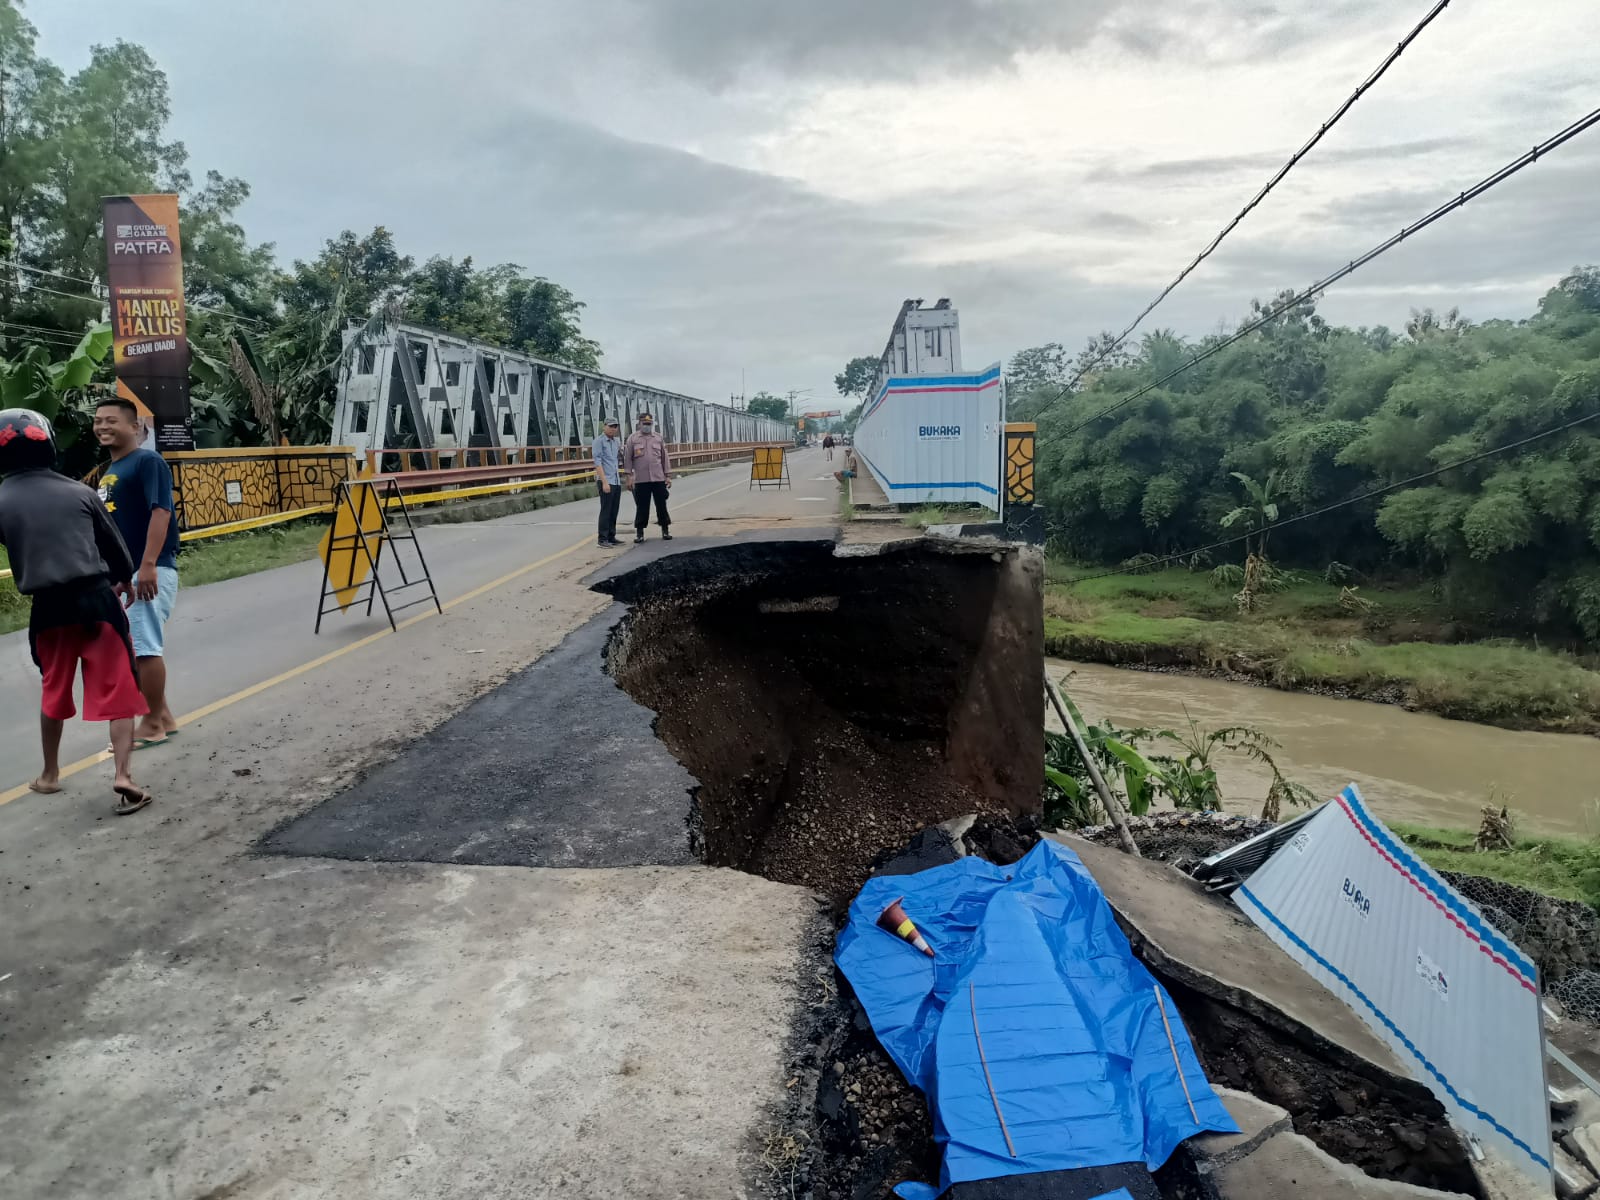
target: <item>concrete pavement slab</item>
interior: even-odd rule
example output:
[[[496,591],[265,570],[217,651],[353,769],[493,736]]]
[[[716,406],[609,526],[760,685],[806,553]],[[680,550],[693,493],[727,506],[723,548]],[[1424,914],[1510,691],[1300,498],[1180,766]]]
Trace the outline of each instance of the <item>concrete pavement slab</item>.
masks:
[[[1269,1024],[1324,1045],[1331,1045],[1375,1068],[1386,1077],[1411,1082],[1410,1072],[1350,1007],[1305,972],[1229,903],[1207,893],[1201,885],[1167,864],[1136,858],[1071,835],[1049,835],[1077,853],[1101,886],[1135,948],[1147,963],[1185,984],[1237,1006]],[[1414,1084],[1419,1096],[1428,1095],[1420,1084]]]
[[[1377,1179],[1329,1156],[1304,1137],[1291,1132],[1280,1132],[1245,1157],[1225,1164],[1212,1178],[1216,1200],[1265,1200],[1269,1197],[1292,1197],[1296,1200],[1444,1200],[1448,1197],[1461,1197],[1461,1193],[1439,1191],[1390,1180]]]
[[[107,961],[63,1036],[24,1048],[8,1040],[9,1078],[0,1112],[0,1193],[8,1196],[390,1198],[605,1196],[708,1198],[744,1196],[742,1155],[764,1096],[778,1096],[797,946],[815,909],[784,886],[717,869],[582,872],[281,862],[252,878],[233,878],[205,905]],[[36,1002],[28,973],[0,989],[7,1007]]]

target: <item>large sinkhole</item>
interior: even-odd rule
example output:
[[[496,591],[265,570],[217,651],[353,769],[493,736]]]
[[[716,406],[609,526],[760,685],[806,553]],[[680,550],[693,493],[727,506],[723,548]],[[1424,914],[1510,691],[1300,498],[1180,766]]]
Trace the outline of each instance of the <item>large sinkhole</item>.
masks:
[[[607,668],[625,692],[657,714],[656,734],[698,780],[690,816],[690,843],[703,861],[818,889],[842,905],[859,889],[875,856],[925,827],[969,812],[1019,814],[1036,809],[1042,768],[1042,566],[1036,551],[920,541],[867,556],[838,556],[827,542],[756,543],[672,556],[600,585],[631,605],[607,644]]]

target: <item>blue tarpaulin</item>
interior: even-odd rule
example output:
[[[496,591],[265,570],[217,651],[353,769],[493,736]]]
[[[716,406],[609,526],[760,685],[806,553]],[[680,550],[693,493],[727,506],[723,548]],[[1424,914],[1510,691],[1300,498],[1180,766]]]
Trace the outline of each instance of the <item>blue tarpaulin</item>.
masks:
[[[1203,1131],[1237,1132],[1237,1127],[1206,1080],[1172,1000],[1134,956],[1097,884],[1074,852],[1047,839],[1011,868],[970,857],[912,875],[871,878],[852,904],[835,959],[854,989],[881,1044],[907,1079],[926,1096],[943,1157],[939,1187],[908,1183],[895,1190],[906,1200],[931,1200],[955,1182],[1139,1161],[1156,1170],[1183,1139]],[[932,959],[876,923],[885,908],[901,896],[904,910],[935,952]]]

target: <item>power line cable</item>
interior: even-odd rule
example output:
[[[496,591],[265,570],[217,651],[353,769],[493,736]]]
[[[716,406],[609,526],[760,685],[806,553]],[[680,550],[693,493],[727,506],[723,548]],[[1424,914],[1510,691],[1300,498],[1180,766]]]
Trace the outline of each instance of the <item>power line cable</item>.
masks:
[[[1070,436],[1164,385],[1169,381],[1275,320],[1286,312],[1312,298],[1401,243],[1537,161],[1546,154],[1600,122],[1600,109],[1596,109],[1432,211],[1360,256],[1249,322],[1225,339],[1192,356],[1187,362],[1051,438],[1057,440]],[[1051,402],[1065,394],[1064,388]]]
[[[3,335],[18,340],[26,338],[43,342],[53,342],[57,344],[75,346],[80,342],[82,336],[74,336],[70,332],[48,327],[0,320],[0,328],[19,330],[24,332]]]
[[[35,267],[11,259],[0,259],[0,266],[8,266],[33,274],[85,285],[94,288],[105,286],[94,280]],[[260,328],[265,326],[261,320],[228,310],[219,309],[186,300],[185,305],[197,311],[225,317]],[[67,293],[54,290],[35,283],[29,283],[28,288],[75,300],[90,300],[105,303],[99,296]]]
[[[1062,392],[1073,390],[1087,373],[1122,345],[1147,316],[1199,266],[1243,220],[1323,138],[1370,88],[1374,86],[1407,48],[1448,5],[1451,0],[1437,0],[1433,7],[1319,128],[1278,170],[1210,242],[1138,315],[1116,338],[1078,371]]]
[[[1126,567],[1077,578],[1069,582],[1079,583],[1091,580],[1141,572],[1235,544],[1265,533],[1408,487],[1460,468],[1555,435],[1600,418],[1599,410],[1552,428],[1497,447],[1491,448],[1405,479],[1381,486],[1307,512],[1284,518],[1254,530],[1219,541],[1140,563],[1137,567]]]

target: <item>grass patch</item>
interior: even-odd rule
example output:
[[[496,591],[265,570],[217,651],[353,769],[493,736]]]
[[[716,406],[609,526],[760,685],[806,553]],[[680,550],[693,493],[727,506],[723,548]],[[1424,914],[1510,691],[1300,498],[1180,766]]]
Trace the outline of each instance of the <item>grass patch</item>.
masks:
[[[1299,577],[1285,590],[1264,596],[1255,612],[1239,614],[1228,586],[1218,584],[1208,573],[1169,569],[1138,575],[1103,576],[1099,570],[1053,561],[1047,568],[1045,639],[1048,653],[1110,663],[1137,662],[1236,671],[1288,689],[1325,689],[1360,697],[1391,701],[1454,718],[1520,728],[1600,732],[1600,675],[1569,655],[1502,640],[1455,644],[1425,639],[1443,634],[1444,613],[1424,589],[1364,587],[1360,595],[1377,605],[1372,613],[1349,613],[1339,604],[1340,588],[1318,579]]]
[[[10,632],[26,626],[29,613],[29,602],[18,593],[11,577],[0,578],[0,633]],[[3,548],[0,548],[0,569],[9,569],[9,561]]]
[[[218,582],[315,558],[318,544],[327,528],[325,521],[308,518],[290,524],[209,539],[185,545],[180,551],[179,566],[183,586],[189,587]]]
[[[925,505],[905,514],[902,519],[905,525],[912,528],[925,528],[932,525],[950,524],[949,514],[942,506]]]
[[[1514,719],[1528,719],[1542,725],[1557,725],[1577,717],[1600,717],[1600,674],[1586,668],[1567,655],[1506,642],[1443,645],[1417,642],[1377,645],[1357,639],[1330,645],[1303,645],[1291,649],[1281,658],[1281,682],[1291,684],[1302,680],[1343,683],[1364,687],[1403,684],[1416,706],[1448,716],[1499,723]]]
[[[1580,901],[1600,909],[1600,839],[1547,836],[1518,838],[1510,851],[1473,851],[1473,832],[1396,823],[1390,827],[1434,869],[1489,878],[1559,898]]]

